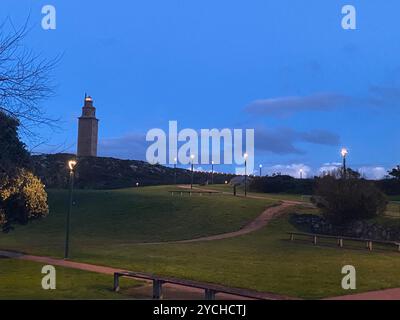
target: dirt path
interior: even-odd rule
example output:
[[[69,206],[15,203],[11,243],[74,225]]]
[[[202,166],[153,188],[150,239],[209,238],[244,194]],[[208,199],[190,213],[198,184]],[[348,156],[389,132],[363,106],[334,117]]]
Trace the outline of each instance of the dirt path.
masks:
[[[189,243],[205,241],[212,241],[226,239],[241,236],[258,230],[264,227],[268,224],[270,220],[282,213],[286,212],[286,208],[296,205],[303,205],[306,203],[295,201],[283,200],[279,206],[269,207],[263,212],[255,219],[239,230],[231,232],[210,236],[192,239],[185,240],[173,241],[150,243],[141,243],[141,245],[149,245],[170,244]],[[215,190],[203,188],[193,187],[194,190],[208,192],[216,191]],[[246,197],[251,198],[268,200],[267,198],[259,196],[249,195]],[[190,186],[184,185],[179,185],[178,188],[186,189],[190,189]],[[229,193],[223,192],[223,194],[231,194]]]
[[[210,241],[226,239],[241,236],[258,230],[266,226],[269,222],[272,219],[280,214],[284,213],[287,208],[296,204],[289,202],[283,201],[281,205],[276,206],[267,208],[264,212],[255,219],[239,230],[231,232],[210,236],[186,240],[177,241],[171,242],[162,242],[165,243],[190,243],[204,241]]]
[[[373,291],[362,293],[341,296],[328,298],[324,300],[400,300],[400,288],[394,288],[392,289],[388,289]]]

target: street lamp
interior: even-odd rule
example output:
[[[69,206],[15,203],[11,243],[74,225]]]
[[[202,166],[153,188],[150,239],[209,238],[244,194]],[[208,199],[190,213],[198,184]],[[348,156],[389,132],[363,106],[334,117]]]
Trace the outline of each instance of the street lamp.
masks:
[[[177,181],[177,175],[176,171],[177,163],[177,159],[175,156],[174,161],[174,185],[176,185]]]
[[[342,148],[341,153],[343,160],[343,176],[345,179],[346,175],[346,157],[348,153],[348,150],[346,148]]]
[[[247,162],[248,154],[246,153],[244,154],[245,164],[245,198],[247,195]]]
[[[193,189],[193,183],[194,167],[194,160],[195,156],[193,154],[190,156],[191,160],[191,189]]]
[[[262,176],[262,166],[263,168],[262,164],[259,165],[260,177]]]
[[[300,169],[299,173],[300,175],[300,179],[303,179],[303,169]]]
[[[68,259],[69,257],[69,243],[70,223],[70,218],[72,209],[73,197],[74,176],[74,170],[77,163],[75,160],[71,160],[67,163],[70,171],[69,182],[69,203],[67,215],[66,228],[65,246],[64,259]]]
[[[214,161],[212,161],[211,164],[212,164],[211,177],[211,184],[213,184],[213,180],[214,166]]]

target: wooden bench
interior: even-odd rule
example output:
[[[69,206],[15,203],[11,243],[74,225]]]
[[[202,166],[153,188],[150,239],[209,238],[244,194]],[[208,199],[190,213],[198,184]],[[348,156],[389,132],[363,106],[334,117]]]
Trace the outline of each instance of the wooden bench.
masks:
[[[163,299],[162,285],[167,283],[172,284],[204,290],[204,296],[206,300],[214,300],[217,293],[221,293],[253,299],[261,300],[290,299],[290,298],[268,293],[263,293],[251,290],[225,287],[220,285],[205,283],[189,280],[157,276],[151,274],[131,272],[125,271],[127,272],[114,272],[114,285],[113,290],[117,292],[120,288],[119,283],[119,277],[125,277],[152,281],[153,285],[153,299]]]
[[[340,248],[344,246],[344,240],[350,241],[361,242],[365,242],[366,246],[366,248],[370,251],[374,250],[373,249],[373,243],[387,245],[395,246],[400,253],[400,242],[379,240],[367,239],[351,237],[341,236],[337,236],[318,234],[311,233],[291,232],[287,232],[290,236],[290,240],[293,241],[295,240],[295,236],[304,236],[312,238],[313,245],[317,245],[318,239],[335,239],[337,240],[337,244]]]
[[[174,194],[180,194],[180,196],[183,196],[183,194],[189,194],[190,197],[193,194],[197,194],[201,196],[204,194],[212,195],[213,194],[221,194],[222,192],[215,191],[211,191],[187,190],[169,190],[171,191],[167,191],[172,195],[170,196],[174,196]]]

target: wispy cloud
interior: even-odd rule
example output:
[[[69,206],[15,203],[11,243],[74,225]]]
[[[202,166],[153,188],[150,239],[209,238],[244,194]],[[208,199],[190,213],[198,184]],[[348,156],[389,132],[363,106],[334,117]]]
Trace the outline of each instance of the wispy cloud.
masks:
[[[276,129],[256,129],[255,134],[255,146],[258,151],[266,151],[281,155],[288,154],[303,154],[306,152],[295,145],[298,142],[305,142],[314,144],[336,146],[340,144],[340,138],[337,134],[324,130],[313,130],[305,132],[295,130],[288,128],[280,128]]]
[[[318,112],[329,111],[344,107],[378,107],[389,106],[399,101],[400,97],[400,87],[373,85],[368,87],[366,93],[360,97],[346,95],[338,93],[317,93],[306,96],[291,96],[271,98],[261,99],[253,101],[245,107],[244,111],[250,114],[257,115],[284,117],[290,116],[296,113],[310,111],[314,111]]]
[[[347,96],[333,93],[318,93],[310,96],[294,96],[274,98],[256,100],[246,106],[245,111],[252,114],[259,115],[288,116],[298,112],[307,111],[324,111],[331,110],[352,100],[352,98]]]

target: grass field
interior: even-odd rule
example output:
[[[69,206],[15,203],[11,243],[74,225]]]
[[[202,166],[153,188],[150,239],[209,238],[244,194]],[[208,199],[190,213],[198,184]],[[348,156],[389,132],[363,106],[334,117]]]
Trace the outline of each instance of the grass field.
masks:
[[[357,268],[357,292],[367,291],[400,286],[400,254],[389,250],[366,251],[363,247],[348,249],[340,249],[331,245],[313,246],[308,242],[289,242],[286,232],[294,229],[285,215],[273,220],[268,226],[256,232],[240,237],[216,241],[182,244],[137,244],[142,241],[157,241],[182,239],[235,230],[259,214],[265,206],[275,204],[270,200],[235,198],[223,195],[182,197],[171,197],[166,191],[169,187],[153,187],[112,191],[80,191],[76,202],[72,231],[72,258],[76,260],[146,272],[224,284],[230,286],[247,288],[306,298],[319,298],[350,293],[341,289],[341,268],[348,263]],[[47,219],[22,227],[7,235],[0,235],[0,248],[25,251],[31,253],[60,257],[62,253],[66,192],[53,190],[50,194],[51,214]],[[290,212],[305,211],[299,208],[292,208]]]
[[[42,277],[45,276],[41,272],[43,265],[38,263],[18,260],[4,259],[0,259],[0,299],[116,299],[133,298],[123,293],[130,287],[141,285],[141,283],[133,280],[125,280],[122,285],[121,292],[117,294],[112,291],[112,276],[93,273],[59,267],[56,267],[56,290],[44,290],[41,285]]]

